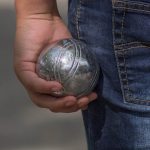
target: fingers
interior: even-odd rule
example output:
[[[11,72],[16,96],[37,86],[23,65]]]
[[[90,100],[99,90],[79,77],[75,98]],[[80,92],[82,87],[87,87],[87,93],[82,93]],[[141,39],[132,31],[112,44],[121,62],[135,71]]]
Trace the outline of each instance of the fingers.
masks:
[[[34,92],[46,94],[51,94],[49,93],[56,91],[54,92],[59,91],[60,91],[62,87],[61,84],[57,83],[59,82],[51,81],[45,81],[45,80],[38,77],[34,77],[36,78],[32,78],[32,83],[30,85],[30,90],[31,88]]]
[[[86,96],[79,99],[75,98],[77,97],[72,96],[68,96],[59,98],[53,97],[49,95],[33,93],[29,93],[30,96],[33,102],[38,106],[43,108],[47,108],[51,111],[56,113],[57,112],[62,112],[66,113],[75,112],[81,109],[83,110],[87,109],[89,103],[95,99],[96,99],[97,96],[96,93],[92,93]]]
[[[47,81],[37,76],[37,74],[31,71],[26,71],[24,72],[23,72],[21,76],[22,76],[22,80],[27,89],[33,92],[45,94],[49,94],[54,91],[58,91],[61,90],[62,86],[61,84],[55,81]]]
[[[68,96],[60,98],[56,98],[49,95],[37,94],[29,93],[30,96],[33,102],[39,107],[43,108],[47,108],[51,110],[53,112],[73,112],[78,110],[77,101],[77,99],[76,98],[72,96]]]
[[[97,98],[97,94],[93,92],[92,93],[86,96],[79,99],[78,100],[78,104],[81,109],[84,108],[86,108],[88,104]]]
[[[89,98],[89,102],[91,102],[97,98],[98,97],[97,93],[93,92],[90,94],[86,96]]]
[[[88,108],[88,104],[97,98],[97,94],[93,92],[92,93],[88,95],[77,99],[76,97],[72,96],[67,96],[59,98],[54,97],[50,95],[50,93],[56,91],[54,92],[61,90],[62,86],[61,84],[55,81],[47,81],[38,77],[38,75],[32,70],[27,70],[19,73],[19,76],[21,76],[21,80],[27,89],[27,91],[28,91],[32,101],[38,106],[43,108],[47,108],[53,112],[62,112],[66,113],[75,112],[82,109],[83,110],[87,109]]]

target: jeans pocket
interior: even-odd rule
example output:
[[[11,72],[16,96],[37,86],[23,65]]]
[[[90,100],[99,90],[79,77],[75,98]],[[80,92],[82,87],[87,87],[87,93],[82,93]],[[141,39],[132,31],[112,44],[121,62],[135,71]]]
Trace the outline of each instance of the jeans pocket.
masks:
[[[124,1],[126,0],[113,0],[113,38],[114,50],[117,63],[118,71],[121,85],[124,102],[128,103],[145,105],[150,106],[150,3],[140,0]]]

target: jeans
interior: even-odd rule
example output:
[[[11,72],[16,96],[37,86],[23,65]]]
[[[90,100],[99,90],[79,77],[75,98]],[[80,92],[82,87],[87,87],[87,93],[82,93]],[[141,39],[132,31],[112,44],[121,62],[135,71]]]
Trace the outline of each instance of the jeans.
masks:
[[[101,70],[99,81],[95,90],[99,97],[94,101],[90,103],[87,110],[82,111],[88,146],[88,150],[150,150],[150,0],[75,0],[69,0],[68,17],[68,23],[70,31],[73,37],[82,41],[87,44],[93,53],[95,53]]]

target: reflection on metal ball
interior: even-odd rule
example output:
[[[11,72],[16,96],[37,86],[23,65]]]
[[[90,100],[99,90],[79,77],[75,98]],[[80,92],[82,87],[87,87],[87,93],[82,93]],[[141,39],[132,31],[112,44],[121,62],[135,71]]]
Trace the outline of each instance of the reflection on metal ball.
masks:
[[[58,97],[64,96],[71,95],[78,97],[80,97],[84,96],[88,94],[93,90],[97,83],[99,76],[100,71],[98,63],[97,63],[95,54],[91,52],[88,48],[84,43],[74,39],[65,39],[57,42],[45,48],[40,55],[38,61],[37,60],[36,70],[37,74],[42,78],[49,81],[57,81],[63,85],[63,89],[62,90],[58,92],[54,92],[50,93],[52,95]]]

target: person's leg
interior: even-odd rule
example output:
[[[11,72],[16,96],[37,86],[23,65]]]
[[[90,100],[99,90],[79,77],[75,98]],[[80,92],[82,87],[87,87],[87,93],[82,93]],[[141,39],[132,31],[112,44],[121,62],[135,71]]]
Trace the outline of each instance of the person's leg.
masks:
[[[101,69],[101,73],[98,85],[96,89],[99,95],[98,99],[90,104],[88,110],[83,111],[83,115],[87,136],[89,150],[149,150],[150,148],[150,1],[148,0],[93,0],[69,0],[69,7],[68,15],[69,19],[69,27],[73,37],[86,43],[96,55]]]

